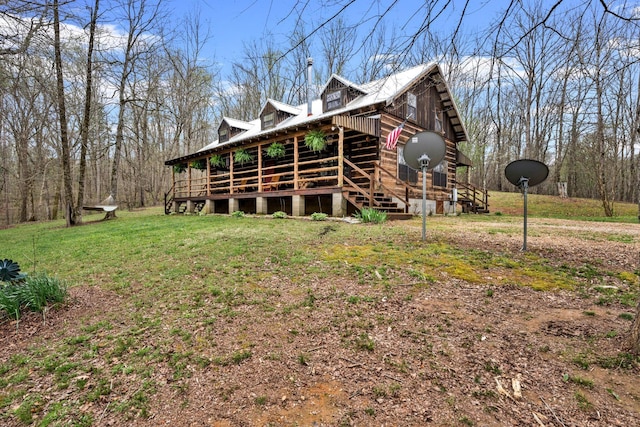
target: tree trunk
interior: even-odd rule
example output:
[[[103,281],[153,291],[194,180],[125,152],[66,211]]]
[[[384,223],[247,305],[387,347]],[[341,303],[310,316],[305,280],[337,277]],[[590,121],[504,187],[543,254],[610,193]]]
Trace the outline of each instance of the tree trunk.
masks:
[[[79,225],[82,221],[82,208],[84,203],[85,183],[88,143],[88,139],[91,117],[92,89],[92,78],[93,74],[92,69],[94,44],[97,21],[99,4],[99,0],[95,0],[94,6],[91,16],[89,40],[87,57],[86,76],[85,101],[82,126],[80,131],[81,135],[81,150],[80,154],[77,205],[76,218]]]
[[[636,355],[640,355],[640,302],[637,307],[636,312],[635,318],[632,326],[628,340],[628,345],[630,352]]]
[[[54,20],[54,45],[55,63],[57,82],[56,86],[57,90],[57,100],[59,113],[61,146],[62,152],[62,160],[65,212],[67,226],[71,226],[76,224],[75,209],[73,205],[73,199],[71,169],[71,160],[70,147],[67,130],[68,127],[66,113],[61,51],[59,11],[58,0],[54,0],[53,4]]]

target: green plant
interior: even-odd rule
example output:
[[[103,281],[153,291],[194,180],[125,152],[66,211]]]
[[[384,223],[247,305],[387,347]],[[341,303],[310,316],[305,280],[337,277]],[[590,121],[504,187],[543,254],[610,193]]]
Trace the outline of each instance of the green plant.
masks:
[[[326,144],[325,133],[321,130],[312,130],[305,135],[305,146],[311,150],[315,152],[321,151],[325,148]]]
[[[240,148],[235,151],[235,152],[233,156],[235,164],[236,163],[237,163],[241,165],[252,162],[254,159],[253,155],[250,154],[246,149]]]
[[[326,220],[328,216],[326,213],[319,212],[315,212],[311,214],[311,219],[314,221],[324,221]]]
[[[206,159],[198,159],[190,162],[189,166],[194,169],[201,170],[206,170],[207,166],[207,164]]]
[[[365,333],[361,333],[356,339],[356,346],[358,349],[365,350],[370,352],[374,351],[375,347],[375,343],[371,337],[370,338],[368,334]]]
[[[245,215],[246,214],[242,211],[234,211],[231,215],[232,217],[237,218],[243,218]]]
[[[354,214],[354,217],[358,219],[364,223],[382,223],[386,222],[387,218],[387,213],[384,211],[379,211],[375,209],[365,207],[358,212]]]
[[[298,362],[300,365],[307,366],[308,364],[308,356],[303,353],[298,356]]]
[[[275,142],[273,143],[267,147],[266,151],[266,155],[271,158],[278,158],[282,157],[286,154],[286,150],[283,144],[281,143]]]
[[[272,214],[273,219],[274,218],[279,219],[283,219],[287,218],[287,214],[285,212],[281,211],[277,211]]]
[[[584,395],[580,392],[575,392],[574,395],[575,398],[578,406],[581,410],[589,410],[592,406],[592,405]]]
[[[178,174],[186,171],[187,167],[186,163],[185,163],[174,164],[173,169],[174,173]]]
[[[0,261],[0,282],[14,282],[22,280],[27,276],[23,273],[20,273],[20,268],[18,263],[10,259],[5,259]]]
[[[215,154],[211,156],[209,161],[211,166],[215,168],[223,168],[227,165],[222,155],[218,154]]]
[[[0,310],[4,311],[8,317],[15,319],[20,318],[22,310],[26,310],[42,312],[47,304],[52,303],[60,303],[64,301],[67,295],[67,288],[65,283],[56,278],[50,277],[43,274],[28,276],[21,282],[12,282],[0,287]]]
[[[620,313],[618,317],[625,320],[632,321],[634,320],[634,314],[626,312],[622,312],[624,313]]]

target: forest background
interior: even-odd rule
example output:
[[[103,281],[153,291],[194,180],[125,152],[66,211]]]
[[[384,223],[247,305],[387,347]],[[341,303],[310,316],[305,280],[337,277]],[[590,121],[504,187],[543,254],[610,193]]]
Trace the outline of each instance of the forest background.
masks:
[[[54,219],[64,215],[69,225],[82,223],[82,204],[94,204],[111,194],[124,209],[160,204],[171,185],[171,170],[163,161],[194,151],[217,139],[217,127],[223,116],[249,121],[257,117],[267,97],[297,106],[306,102],[305,58],[314,57],[313,90],[317,93],[333,72],[360,84],[420,63],[437,61],[443,69],[471,138],[459,148],[474,161],[470,182],[491,190],[515,190],[504,178],[504,167],[512,160],[529,157],[550,165],[550,179],[534,191],[556,195],[558,183],[566,183],[569,197],[599,198],[605,216],[614,216],[616,201],[638,203],[640,214],[640,5],[628,1],[582,0],[529,1],[484,2],[437,0],[423,2],[336,0],[248,3],[245,15],[210,14],[217,5],[204,3],[187,10],[161,0],[63,1],[0,0],[0,226],[35,220]],[[245,26],[247,38],[225,33],[217,23],[234,20]],[[267,3],[269,13],[257,22],[241,18]],[[232,42],[242,48],[216,61],[216,49]]]

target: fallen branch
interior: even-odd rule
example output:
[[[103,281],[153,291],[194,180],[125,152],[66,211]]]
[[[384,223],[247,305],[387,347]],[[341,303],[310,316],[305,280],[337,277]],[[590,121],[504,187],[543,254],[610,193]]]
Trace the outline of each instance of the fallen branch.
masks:
[[[552,414],[558,423],[559,423],[564,427],[566,427],[566,425],[561,421],[553,410],[546,402],[541,396],[540,399],[544,404],[546,407]]]

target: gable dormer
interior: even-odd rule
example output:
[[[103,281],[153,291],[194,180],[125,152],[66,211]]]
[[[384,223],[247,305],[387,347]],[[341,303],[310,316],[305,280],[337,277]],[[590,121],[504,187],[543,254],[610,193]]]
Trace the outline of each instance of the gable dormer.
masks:
[[[289,118],[299,114],[300,110],[290,105],[270,99],[268,98],[260,113],[261,130],[265,130],[273,128]]]
[[[321,96],[323,108],[323,112],[331,111],[345,106],[360,96],[365,95],[365,91],[355,84],[341,77],[334,74],[325,85],[322,91]]]
[[[228,141],[235,136],[248,130],[252,127],[249,123],[240,120],[224,117],[218,129],[218,135],[219,143],[223,143]]]

